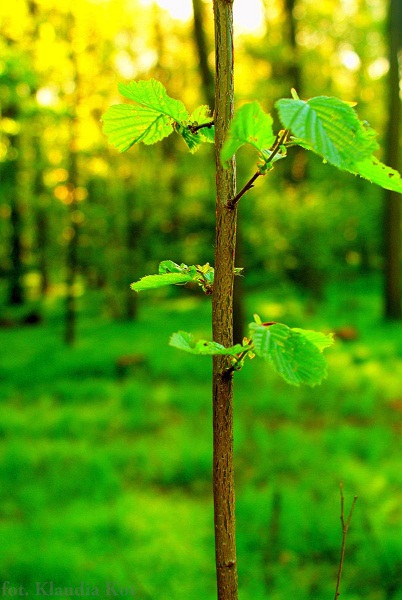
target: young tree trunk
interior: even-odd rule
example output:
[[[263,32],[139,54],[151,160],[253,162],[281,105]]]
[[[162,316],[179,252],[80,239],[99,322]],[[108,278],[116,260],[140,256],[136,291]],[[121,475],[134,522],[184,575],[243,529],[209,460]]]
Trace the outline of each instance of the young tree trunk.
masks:
[[[227,169],[223,169],[220,162],[220,153],[233,113],[233,25],[232,2],[227,0],[214,0],[216,71],[215,108],[216,192],[215,276],[212,303],[213,339],[225,346],[233,345],[233,288],[237,209],[228,209],[227,202],[235,196],[235,160],[231,160]],[[214,356],[213,367],[213,478],[215,541],[218,600],[238,600],[235,535],[235,509],[233,447],[233,385],[232,374],[225,376],[225,370],[230,364],[226,356]]]
[[[400,268],[401,254],[401,238],[400,234],[401,220],[401,199],[400,194],[387,190],[384,195],[384,280],[384,316],[389,319],[400,319],[402,315],[401,298],[401,272]],[[391,0],[389,10],[389,26],[388,24],[390,65],[389,80],[389,119],[387,139],[387,164],[395,169],[399,169],[400,155],[401,101],[399,95],[399,78],[402,47],[402,0]]]
[[[215,85],[213,72],[208,62],[208,45],[205,33],[205,19],[204,8],[202,0],[193,0],[194,30],[194,38],[198,56],[202,83],[203,93],[205,100],[212,111],[215,105],[214,94]],[[242,281],[242,277],[236,277],[234,284],[233,307],[233,337],[234,343],[241,343],[244,336],[244,298]],[[237,257],[241,256],[241,246],[239,236],[237,242]],[[238,266],[242,266],[239,262]]]

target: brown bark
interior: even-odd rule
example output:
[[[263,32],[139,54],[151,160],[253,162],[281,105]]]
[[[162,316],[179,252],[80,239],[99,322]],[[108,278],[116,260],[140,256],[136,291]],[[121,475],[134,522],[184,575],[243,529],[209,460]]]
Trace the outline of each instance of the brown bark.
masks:
[[[202,82],[203,94],[212,112],[215,103],[214,98],[214,75],[208,62],[208,45],[205,30],[205,9],[202,0],[193,0],[194,30],[194,37],[196,45]],[[241,343],[244,336],[244,307],[242,277],[236,277],[234,284],[233,309],[233,337],[234,343]],[[239,236],[237,242],[237,258],[241,257],[241,246]]]
[[[231,160],[227,169],[223,169],[220,160],[220,153],[233,113],[233,24],[232,3],[225,0],[214,0],[216,69],[215,112],[216,191],[216,203],[215,276],[212,302],[213,308],[213,336],[215,341],[227,346],[233,345],[233,291],[237,208],[229,208],[228,203],[235,194],[235,160]],[[238,596],[235,535],[235,505],[233,451],[233,385],[232,374],[225,376],[225,370],[229,365],[227,356],[215,356],[213,364],[213,471],[214,513],[218,600],[237,600]]]

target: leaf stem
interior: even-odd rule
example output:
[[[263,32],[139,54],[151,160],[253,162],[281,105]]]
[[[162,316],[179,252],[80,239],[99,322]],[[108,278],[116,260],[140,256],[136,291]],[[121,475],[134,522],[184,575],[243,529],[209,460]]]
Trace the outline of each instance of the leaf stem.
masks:
[[[351,520],[353,513],[358,497],[355,496],[348,516],[345,521],[344,508],[344,501],[343,486],[343,482],[340,482],[341,511],[340,520],[341,518],[342,532],[342,540],[341,551],[336,584],[335,595],[334,600],[337,600],[340,593],[340,586],[342,575],[346,545],[346,540]]]
[[[194,134],[197,133],[200,129],[205,128],[211,128],[214,124],[214,120],[212,120],[212,121],[196,125],[188,125],[188,128],[190,132]]]

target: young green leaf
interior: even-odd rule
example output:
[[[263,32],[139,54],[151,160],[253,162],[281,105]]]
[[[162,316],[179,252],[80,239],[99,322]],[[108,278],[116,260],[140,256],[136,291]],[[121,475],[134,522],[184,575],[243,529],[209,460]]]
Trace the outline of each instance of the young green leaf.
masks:
[[[188,114],[182,102],[169,97],[163,85],[157,81],[152,79],[148,81],[131,82],[127,84],[119,84],[119,90],[122,95],[135,102],[135,105],[121,104],[110,107],[103,115],[103,130],[112,145],[122,152],[127,150],[136,143],[142,142],[146,144],[152,144],[168,136],[173,130],[173,123],[188,120]]]
[[[251,338],[254,345],[255,354],[267,360],[282,378],[290,384],[298,386],[303,383],[312,386],[318,385],[327,374],[326,363],[321,352],[324,342],[321,337],[315,337],[313,342],[311,332],[304,333],[303,330],[294,330],[283,324],[277,323],[266,327],[256,322],[249,325]],[[329,340],[325,340],[325,344],[329,346]]]
[[[205,124],[206,126],[199,129],[196,133],[196,135],[200,136],[203,141],[211,143],[214,143],[214,138],[215,130],[214,126],[210,112],[210,108],[206,105],[202,105],[197,107],[189,117],[189,121],[191,125],[200,125]]]
[[[299,328],[292,328],[292,331],[296,332],[301,334],[312,343],[321,351],[328,347],[332,346],[334,343],[333,333],[327,334],[327,335],[321,332],[311,330],[307,330]]]
[[[175,122],[175,129],[178,134],[182,137],[189,149],[192,154],[196,152],[201,144],[207,140],[198,132],[198,131],[194,133],[189,129],[188,125],[183,125]]]
[[[400,173],[380,162],[374,155],[356,164],[354,170],[351,170],[352,173],[368,180],[386,189],[397,192],[402,193],[402,179]]]
[[[187,265],[181,264],[183,265],[179,265],[173,261],[170,260],[160,261],[158,270],[159,274],[169,273],[173,272],[177,273],[181,273],[183,270],[183,268],[187,268]]]
[[[177,284],[183,284],[187,282],[192,281],[192,276],[188,273],[183,272],[179,273],[176,272],[172,273],[168,273],[151,275],[145,276],[138,281],[131,284],[130,288],[136,292],[163,287],[168,285]]]
[[[146,108],[150,109],[160,114],[170,117],[172,121],[179,122],[187,120],[189,116],[184,104],[180,101],[169,97],[164,86],[158,81],[154,79],[149,80],[133,81],[127,84],[120,83],[118,87],[121,94],[127,98]]]
[[[153,144],[168,136],[172,133],[173,129],[170,117],[160,114],[150,109],[133,105],[124,104],[120,104],[109,107],[102,117],[103,123],[103,131],[108,138],[110,144],[114,146],[119,152],[125,152],[135,144],[141,142],[147,145]]]
[[[349,104],[333,97],[319,96],[306,101],[295,99],[281,99],[276,104],[282,124],[291,131],[294,136],[309,146],[331,164],[341,169],[350,170],[354,168],[356,164],[371,156],[378,146],[375,140],[375,132],[369,127],[359,120],[358,116]]]
[[[194,281],[200,286],[206,294],[211,294],[214,280],[214,268],[207,263],[204,265],[194,265],[178,264],[170,260],[164,260],[159,265],[158,274],[145,276],[138,281],[131,284],[130,288],[137,292],[145,290],[153,289],[173,284],[182,284],[190,281]]]
[[[222,345],[216,342],[201,340],[196,340],[192,334],[184,331],[180,331],[172,335],[169,341],[169,345],[192,354],[201,355],[229,355],[234,356],[244,351],[245,347],[239,344],[226,348]]]
[[[277,137],[273,134],[272,126],[273,122],[272,117],[264,112],[258,102],[254,102],[242,106],[236,113],[231,123],[228,136],[223,146],[221,153],[221,158],[222,164],[229,160],[242,145],[249,144],[253,146],[262,156],[264,150],[268,150],[274,143]]]

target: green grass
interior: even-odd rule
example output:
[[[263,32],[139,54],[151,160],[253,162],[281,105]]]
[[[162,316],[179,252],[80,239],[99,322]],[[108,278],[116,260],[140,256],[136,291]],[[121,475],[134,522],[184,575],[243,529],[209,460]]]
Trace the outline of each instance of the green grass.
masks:
[[[210,359],[180,353],[166,345],[170,334],[181,328],[209,338],[209,302],[185,291],[179,296],[145,294],[138,321],[131,323],[100,320],[96,297],[82,303],[76,347],[67,349],[62,343],[62,315],[56,306],[47,306],[43,325],[0,330],[0,536],[0,573],[2,580],[25,587],[33,595],[36,581],[50,581],[61,587],[90,584],[104,594],[108,583],[125,588],[133,586],[136,598],[178,600],[215,599],[211,477]],[[327,352],[330,377],[318,388],[289,388],[257,358],[236,374],[235,425],[239,581],[241,599],[329,598],[333,595],[341,536],[339,517],[339,481],[343,479],[347,508],[356,493],[359,497],[348,540],[342,595],[347,600],[363,597],[374,600],[402,600],[402,476],[401,461],[402,400],[401,395],[402,340],[399,326],[382,323],[378,282],[360,279],[330,288],[324,305],[314,306],[292,294],[285,302],[282,290],[273,295],[254,293],[247,300],[248,314],[324,331],[347,326],[356,327],[357,340],[340,342]],[[123,378],[117,375],[116,360],[127,354],[141,354],[142,360]]]

